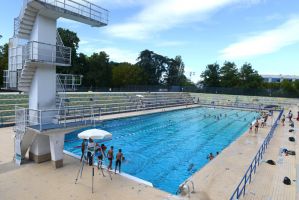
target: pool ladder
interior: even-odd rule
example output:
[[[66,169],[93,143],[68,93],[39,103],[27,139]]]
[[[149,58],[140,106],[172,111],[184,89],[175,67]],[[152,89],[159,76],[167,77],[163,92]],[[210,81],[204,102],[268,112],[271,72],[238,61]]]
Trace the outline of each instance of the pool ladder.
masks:
[[[192,180],[188,179],[185,181],[181,184],[180,184],[178,189],[176,193],[177,194],[179,194],[186,189],[187,189],[187,193],[189,198],[190,198],[191,193],[195,193],[194,182]],[[190,185],[191,183],[191,187],[190,189]]]

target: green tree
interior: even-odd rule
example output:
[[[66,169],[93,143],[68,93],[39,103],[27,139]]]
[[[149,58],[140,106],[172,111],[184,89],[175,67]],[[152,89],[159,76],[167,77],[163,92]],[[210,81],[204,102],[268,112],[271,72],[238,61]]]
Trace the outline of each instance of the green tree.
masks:
[[[73,73],[79,70],[75,69],[80,66],[80,64],[78,58],[77,52],[79,45],[80,40],[76,33],[68,29],[58,28],[58,32],[63,42],[64,46],[72,48],[71,49],[71,63],[72,67],[58,67],[57,70],[60,73]]]
[[[157,54],[152,51],[148,50],[143,50],[145,51],[142,51],[137,59],[138,63],[137,61],[136,65],[143,69],[143,76],[144,84],[155,85],[162,83],[162,75],[166,68],[167,64],[167,58],[158,54]]]
[[[114,64],[113,68],[112,69],[112,85],[115,87],[120,87],[134,85],[138,85],[142,84],[142,73],[143,73],[141,68],[135,65],[133,65],[129,63],[121,63],[117,64]]]
[[[236,63],[226,61],[222,67],[221,66],[220,73],[220,81],[221,87],[238,87],[240,82],[239,73],[237,68],[235,64]]]
[[[0,46],[0,85],[2,88],[3,84],[3,70],[7,70],[8,64],[8,45],[7,43],[2,46]]]
[[[298,93],[299,93],[299,80],[295,80],[294,85],[294,86]]]
[[[244,63],[240,70],[240,77],[241,87],[247,89],[257,89],[262,87],[263,82],[263,78],[259,75],[257,71],[253,69],[251,64],[249,63]]]
[[[220,85],[220,73],[219,64],[215,63],[213,64],[208,64],[204,72],[202,72],[201,77],[203,79],[201,83],[206,87],[219,87]]]
[[[286,96],[290,96],[292,97],[296,96],[296,89],[295,85],[292,81],[288,80],[283,80],[281,83],[281,87],[283,91],[283,92]]]
[[[164,80],[168,86],[177,85],[184,85],[186,81],[186,78],[184,74],[184,68],[185,66],[182,60],[181,56],[176,56],[175,59],[168,59],[167,65],[166,69],[165,80]]]
[[[105,52],[101,52],[99,53],[95,53],[91,55],[88,59],[88,69],[87,74],[83,74],[83,79],[84,85],[95,87],[111,87],[112,71],[111,66],[109,63],[109,57]]]

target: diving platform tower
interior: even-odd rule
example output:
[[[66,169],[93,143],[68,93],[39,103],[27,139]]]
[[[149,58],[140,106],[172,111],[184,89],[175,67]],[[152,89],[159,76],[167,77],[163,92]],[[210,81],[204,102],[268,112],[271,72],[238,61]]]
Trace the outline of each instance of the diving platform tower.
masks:
[[[56,66],[60,66],[71,67],[71,48],[64,46],[57,30],[57,18],[64,18],[86,24],[96,28],[108,25],[108,11],[96,5],[85,0],[24,0],[19,16],[14,21],[14,35],[9,42],[9,64],[8,69],[4,73],[4,87],[7,89],[14,89],[28,94],[29,98],[29,108],[16,108],[15,143],[15,160],[19,165],[25,157],[26,152],[29,150],[29,158],[39,163],[40,162],[51,160],[56,168],[63,166],[63,156],[64,134],[80,126],[86,126],[92,123],[91,117],[93,116],[92,109],[86,110],[79,124],[72,118],[67,119],[67,114],[70,110],[66,111],[62,104],[57,103],[58,94],[64,86],[60,84],[60,80],[57,80],[56,70]]]

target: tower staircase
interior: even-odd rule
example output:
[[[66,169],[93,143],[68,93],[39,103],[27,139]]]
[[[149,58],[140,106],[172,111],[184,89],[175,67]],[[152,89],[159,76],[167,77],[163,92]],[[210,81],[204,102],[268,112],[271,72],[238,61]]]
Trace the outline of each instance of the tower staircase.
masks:
[[[16,163],[20,164],[28,149],[33,143],[35,144],[34,151],[38,157],[41,153],[40,148],[44,148],[44,143],[36,144],[35,139],[38,136],[40,141],[45,139],[37,135],[47,127],[53,125],[53,121],[62,110],[66,113],[66,104],[67,98],[65,93],[68,85],[74,90],[77,84],[81,84],[82,76],[67,75],[59,74],[54,78],[56,66],[71,66],[71,48],[64,45],[56,28],[56,21],[59,17],[83,23],[95,27],[99,27],[106,26],[108,22],[108,11],[96,5],[85,0],[23,0],[23,6],[18,17],[14,19],[14,36],[10,39],[9,46],[9,66],[5,73],[4,81],[6,89],[11,89],[21,91],[29,94],[29,108],[15,108],[15,155]],[[61,160],[61,153],[56,153],[56,151],[61,151],[59,144],[64,139],[59,135],[49,135],[51,150],[51,157],[54,162]],[[82,120],[86,120],[84,113],[86,108],[80,109],[73,109],[76,116],[79,113],[83,113]],[[94,119],[94,112],[93,108],[88,108],[88,117]],[[69,77],[71,77],[71,83],[67,82]],[[64,126],[68,122],[64,119]],[[49,93],[44,91],[49,89]],[[65,78],[63,82],[62,77]]]

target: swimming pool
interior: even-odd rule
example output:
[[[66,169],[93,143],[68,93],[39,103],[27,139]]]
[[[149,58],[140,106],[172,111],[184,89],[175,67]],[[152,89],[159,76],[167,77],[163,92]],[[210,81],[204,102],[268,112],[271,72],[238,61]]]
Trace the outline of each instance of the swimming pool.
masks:
[[[207,155],[211,152],[215,155],[218,151],[219,153],[248,129],[248,125],[259,115],[255,112],[238,110],[200,107],[194,108],[127,118],[105,121],[96,128],[107,130],[113,134],[113,140],[104,143],[109,147],[113,144],[115,153],[121,148],[127,161],[122,163],[122,171],[152,183],[156,187],[171,193],[175,194],[180,184],[194,173],[200,169],[208,162]],[[81,141],[77,139],[77,135],[82,129],[65,135],[65,150],[73,153],[77,155],[81,155]]]

